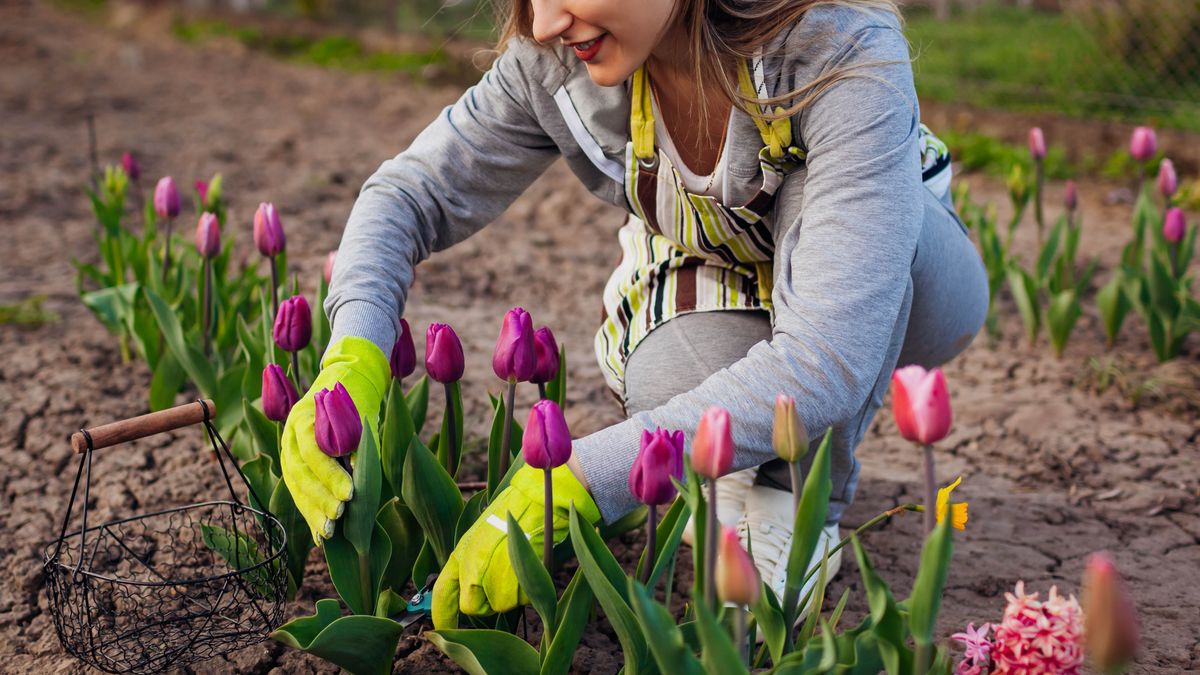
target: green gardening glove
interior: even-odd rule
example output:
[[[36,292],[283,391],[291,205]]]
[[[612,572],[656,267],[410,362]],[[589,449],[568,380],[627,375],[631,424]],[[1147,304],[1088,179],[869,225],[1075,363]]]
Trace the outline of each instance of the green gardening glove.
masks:
[[[339,381],[345,388],[372,432],[377,432],[379,409],[390,379],[390,363],[378,346],[364,338],[345,336],[330,346],[324,355],[321,371],[307,392],[292,408],[284,426],[280,456],[282,476],[296,506],[311,529],[314,542],[319,545],[334,533],[334,522],[343,512],[346,503],[353,495],[353,479],[339,464],[337,460],[325,454],[318,446],[314,432],[315,418],[315,394],[323,389],[332,389]]]
[[[537,551],[542,548],[544,523],[544,470],[524,466],[514,474],[510,485],[502,491],[462,537],[437,579],[432,600],[432,618],[436,629],[458,628],[458,614],[481,615],[508,611],[528,601],[520,590],[509,556],[507,536],[507,516],[510,511]],[[553,537],[556,544],[567,537],[570,507],[573,502],[578,513],[591,524],[600,520],[599,508],[567,465],[552,469],[553,499]]]

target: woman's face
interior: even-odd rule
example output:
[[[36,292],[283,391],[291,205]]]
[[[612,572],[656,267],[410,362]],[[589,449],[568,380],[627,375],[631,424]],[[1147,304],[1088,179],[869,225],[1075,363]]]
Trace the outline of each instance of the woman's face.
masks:
[[[677,0],[530,0],[533,12],[533,36],[538,42],[547,44],[558,41],[566,45],[574,45],[574,56],[584,62],[593,81],[602,86],[615,86],[625,81],[651,55],[666,33]]]

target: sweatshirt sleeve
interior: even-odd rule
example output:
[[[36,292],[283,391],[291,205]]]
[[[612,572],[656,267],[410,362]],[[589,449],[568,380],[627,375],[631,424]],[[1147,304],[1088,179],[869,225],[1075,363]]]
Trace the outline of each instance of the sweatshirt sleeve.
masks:
[[[923,215],[918,143],[918,110],[906,41],[895,27],[882,26],[860,29],[824,68],[870,62],[854,76],[834,84],[800,115],[798,129],[808,152],[806,173],[800,185],[785,179],[775,206],[776,242],[773,298],[775,321],[772,340],[757,343],[744,358],[713,374],[693,390],[677,395],[665,404],[575,441],[579,464],[606,521],[610,522],[638,506],[626,487],[628,474],[638,450],[641,430],[657,427],[684,431],[689,452],[700,416],[711,406],[721,406],[730,411],[736,448],[734,470],[762,464],[775,456],[771,445],[774,399],[781,392],[795,397],[798,414],[815,440],[833,423],[850,418],[863,409],[883,367],[893,329],[904,300]]]
[[[416,265],[431,254],[466,239],[500,215],[558,156],[558,148],[536,120],[528,97],[541,84],[529,80],[520,56],[531,53],[528,45],[515,40],[478,82],[427,126],[404,152],[384,162],[365,182],[354,204],[342,237],[324,309],[331,323],[331,343],[346,335],[368,338],[388,354],[395,340]]]

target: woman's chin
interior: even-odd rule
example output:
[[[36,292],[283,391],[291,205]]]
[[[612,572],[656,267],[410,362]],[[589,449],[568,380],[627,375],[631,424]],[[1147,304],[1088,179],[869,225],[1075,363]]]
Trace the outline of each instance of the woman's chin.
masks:
[[[612,64],[589,63],[585,63],[590,77],[595,84],[606,87],[618,86],[624,83],[632,73],[634,69],[629,69],[616,67]]]

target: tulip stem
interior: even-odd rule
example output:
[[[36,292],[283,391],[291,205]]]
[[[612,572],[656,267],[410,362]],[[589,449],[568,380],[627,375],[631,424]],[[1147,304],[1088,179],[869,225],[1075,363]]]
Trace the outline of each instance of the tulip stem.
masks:
[[[459,455],[457,448],[456,412],[454,406],[453,388],[451,383],[445,383],[444,387],[446,400],[448,452],[447,461],[447,469],[451,476],[456,475]]]
[[[291,352],[293,375],[299,390],[301,391],[305,390],[300,373],[298,357],[298,351]]]
[[[647,534],[647,542],[645,552],[645,560],[642,578],[643,583],[648,583],[651,577],[655,563],[656,551],[656,545],[657,507],[652,504],[648,505]]]
[[[800,503],[803,484],[803,480],[799,461],[789,462],[790,475],[791,477],[793,504],[793,512],[792,519],[794,520],[800,509]]]
[[[717,500],[717,479],[713,478],[709,482],[709,497],[706,509],[707,514],[705,530],[706,535],[705,546],[705,600],[709,607],[715,609],[716,596],[715,579],[717,525],[717,510],[716,506]]]
[[[279,284],[278,273],[277,258],[273,257],[268,258],[270,262],[272,281],[272,308],[274,317],[278,317],[278,288]]]
[[[553,536],[554,532],[553,525],[553,493],[551,468],[544,468],[544,475],[545,498],[544,507],[544,524],[543,537],[544,541],[543,552],[543,561],[548,573],[552,571],[554,541]]]
[[[1035,216],[1037,227],[1037,237],[1039,254],[1041,252],[1043,244],[1043,231],[1044,227],[1043,202],[1044,171],[1043,160],[1038,159],[1035,161],[1036,175]]]
[[[546,400],[547,398],[546,387],[545,383],[538,382],[537,384],[539,391],[539,400]]]
[[[506,474],[508,469],[510,456],[510,440],[514,410],[514,404],[516,384],[515,380],[509,380],[505,403],[506,408],[503,435],[501,443],[500,464],[500,468],[499,475],[503,478]]]
[[[747,622],[746,611],[743,606],[739,605],[733,609],[735,621],[734,629],[734,641],[739,657],[743,663],[749,664],[749,651],[747,639]]]
[[[925,536],[928,537],[933,531],[936,521],[936,499],[935,494],[936,482],[934,468],[934,461],[932,445],[924,444],[925,503],[924,522]]]
[[[205,356],[211,353],[210,324],[211,326],[211,298],[212,268],[211,259],[206,256],[204,259],[204,263],[202,287],[202,298],[203,344]]]
[[[164,244],[164,249],[162,275],[162,281],[164,284],[167,282],[171,260],[170,253],[170,247],[171,233],[173,221],[173,217],[167,217],[167,226]]]

